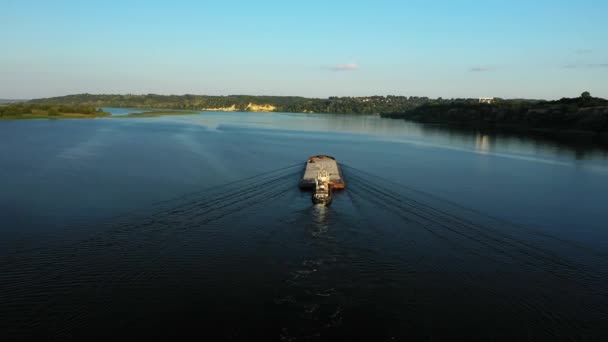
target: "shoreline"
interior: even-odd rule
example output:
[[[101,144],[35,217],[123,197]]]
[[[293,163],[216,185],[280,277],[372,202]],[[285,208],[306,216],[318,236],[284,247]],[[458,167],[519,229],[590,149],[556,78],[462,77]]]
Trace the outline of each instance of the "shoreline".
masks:
[[[100,118],[111,117],[111,114],[107,113],[103,114],[96,114],[94,115],[78,113],[66,113],[65,115],[63,114],[53,116],[51,115],[26,114],[22,115],[10,116],[0,116],[0,121],[8,121],[31,120],[42,120],[47,119],[47,120],[70,119],[91,119]]]
[[[138,113],[131,113],[123,115],[112,115],[111,113],[101,112],[94,114],[72,113],[61,113],[57,115],[27,114],[4,116],[0,116],[0,121],[36,120],[76,119],[84,119],[107,118],[115,119],[136,118],[146,118],[177,115],[191,115],[200,114],[200,111],[186,111],[169,110],[165,111],[149,111]]]
[[[483,133],[496,133],[511,134],[519,136],[523,138],[542,138],[554,142],[572,145],[581,144],[606,148],[608,147],[608,133],[577,129],[534,128],[521,125],[504,123],[496,123],[445,121],[446,122],[434,121],[425,121],[395,116],[379,115],[383,118],[388,119],[399,119],[422,125],[428,128],[445,129],[457,129],[468,132],[479,131]],[[92,114],[74,113],[60,113],[56,115],[27,114],[8,116],[0,116],[0,121],[37,120],[94,119],[98,118],[121,119],[153,118],[157,117],[201,114],[205,111],[189,110],[168,110],[150,110],[143,112],[120,115],[113,115],[107,112],[97,112]],[[288,113],[291,114],[301,114],[305,115],[308,113]]]

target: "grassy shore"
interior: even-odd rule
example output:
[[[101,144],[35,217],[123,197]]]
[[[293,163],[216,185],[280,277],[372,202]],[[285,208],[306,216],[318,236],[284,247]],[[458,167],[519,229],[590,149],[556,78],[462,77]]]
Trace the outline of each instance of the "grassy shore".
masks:
[[[0,105],[0,120],[23,120],[46,119],[71,119],[94,118],[106,117],[119,118],[145,118],[175,115],[186,115],[199,114],[201,111],[183,110],[151,110],[140,113],[131,113],[126,115],[114,116],[96,107],[80,105],[63,105],[41,104],[28,104],[21,103],[17,104]]]
[[[0,116],[0,120],[24,120],[47,119],[79,119],[83,118],[88,119],[103,117],[107,117],[111,114],[103,112],[100,112],[92,114],[78,113],[62,113],[50,115],[46,112],[42,111],[38,112],[39,111],[32,113],[27,113],[15,115],[6,115]]]
[[[75,105],[57,105],[35,104],[16,103],[14,104],[0,106],[0,120],[20,120],[43,119],[68,119],[105,117],[110,115],[110,114],[91,106]]]

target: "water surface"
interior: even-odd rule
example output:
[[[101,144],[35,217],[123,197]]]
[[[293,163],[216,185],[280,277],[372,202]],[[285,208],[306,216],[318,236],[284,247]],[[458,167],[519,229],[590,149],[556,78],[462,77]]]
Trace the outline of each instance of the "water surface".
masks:
[[[358,337],[373,340],[445,340],[460,337],[478,340],[602,340],[608,336],[606,273],[608,238],[605,204],[608,194],[608,152],[597,147],[564,145],[542,140],[421,125],[371,116],[272,113],[204,113],[196,115],[127,119],[0,121],[0,206],[0,317],[0,330],[11,339],[74,340],[96,338],[135,338],[188,335],[225,340],[332,340]],[[338,194],[330,208],[312,207],[309,196],[296,187],[306,157],[322,153],[334,155],[343,164],[348,190]]]

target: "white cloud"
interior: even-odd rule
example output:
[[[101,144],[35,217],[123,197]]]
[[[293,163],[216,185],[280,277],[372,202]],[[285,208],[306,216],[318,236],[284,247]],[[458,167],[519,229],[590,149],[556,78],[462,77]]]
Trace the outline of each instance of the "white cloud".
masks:
[[[492,71],[497,69],[497,67],[493,66],[474,66],[469,69],[470,72],[483,72]]]
[[[608,68],[608,63],[573,63],[569,64],[563,65],[564,68],[569,69],[589,68]]]
[[[354,71],[359,69],[359,65],[355,63],[350,63],[348,64],[340,64],[333,67],[331,69],[335,71]]]

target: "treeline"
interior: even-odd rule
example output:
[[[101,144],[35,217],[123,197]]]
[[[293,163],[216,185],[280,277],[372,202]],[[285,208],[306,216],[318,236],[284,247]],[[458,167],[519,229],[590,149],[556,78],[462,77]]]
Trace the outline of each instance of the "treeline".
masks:
[[[17,117],[29,115],[54,116],[59,116],[65,114],[76,114],[96,116],[104,113],[103,111],[93,106],[85,105],[74,105],[50,104],[16,103],[18,104],[13,104],[4,106],[0,106],[0,117]]]
[[[431,103],[437,101],[441,103],[442,99],[432,100],[427,97],[390,96],[348,97],[331,97],[327,99],[302,99],[299,101],[294,101],[280,107],[280,111],[289,112],[307,112],[324,113],[347,114],[378,114],[404,110],[412,109],[427,103]]]
[[[608,100],[592,97],[587,91],[579,97],[550,101],[515,99],[508,100],[496,99],[491,104],[481,103],[476,99],[431,99],[427,97],[385,96],[353,97],[331,97],[326,99],[297,97],[234,95],[228,96],[182,95],[105,95],[81,94],[28,101],[28,105],[55,106],[58,112],[74,111],[84,113],[90,113],[98,107],[125,107],[155,109],[200,110],[212,108],[229,108],[233,106],[240,111],[246,111],[249,104],[274,106],[278,112],[356,114],[379,114],[384,117],[399,118],[425,123],[454,123],[468,125],[509,126],[540,129],[579,130],[598,132],[607,131],[608,119],[606,112],[608,108]],[[15,111],[21,103],[3,108]]]
[[[219,108],[236,106],[237,110],[246,110],[249,103],[261,104],[284,105],[292,101],[296,101],[296,97],[239,96],[241,95],[229,96],[212,96],[190,95],[158,95],[154,94],[140,95],[108,95],[78,94],[59,97],[31,100],[30,103],[64,104],[67,105],[85,105],[97,107],[111,107],[132,108],[155,109],[199,110],[206,108]]]
[[[60,97],[33,100],[29,103],[37,103],[75,105],[84,105],[98,107],[123,107],[153,109],[173,109],[200,110],[210,108],[228,108],[234,105],[238,111],[246,111],[249,104],[262,105],[271,105],[277,108],[274,110],[278,112],[311,113],[362,114],[377,114],[408,110],[426,103],[445,101],[441,99],[432,100],[426,97],[388,96],[353,97],[331,97],[326,99],[297,97],[233,95],[227,96],[181,95],[158,95],[154,94],[140,95],[107,95],[79,94]]]
[[[511,128],[541,132],[558,131],[585,131],[594,134],[601,134],[603,140],[608,132],[608,100],[591,96],[587,91],[579,97],[573,98],[565,98],[555,101],[534,101],[498,100],[493,103],[489,104],[471,100],[439,103],[429,103],[403,112],[384,113],[382,117],[399,118],[424,123],[453,124],[493,127]]]

